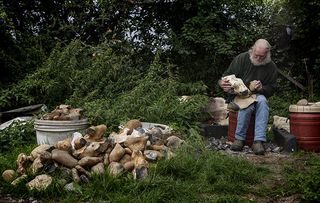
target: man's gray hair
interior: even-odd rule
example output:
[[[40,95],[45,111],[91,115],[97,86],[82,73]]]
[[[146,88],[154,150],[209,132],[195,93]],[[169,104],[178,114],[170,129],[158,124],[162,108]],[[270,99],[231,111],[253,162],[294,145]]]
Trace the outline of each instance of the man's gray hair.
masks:
[[[267,40],[263,39],[258,39],[255,43],[249,50],[249,56],[251,61],[255,66],[264,65],[270,62],[271,62],[271,46]],[[253,54],[252,54],[256,47],[262,48],[267,50],[267,54],[266,57],[263,62],[258,62],[258,61],[254,59]]]
[[[267,51],[270,51],[271,47],[270,43],[266,40],[264,39],[258,39],[255,43],[252,48],[253,49],[257,47],[262,47],[269,50]]]

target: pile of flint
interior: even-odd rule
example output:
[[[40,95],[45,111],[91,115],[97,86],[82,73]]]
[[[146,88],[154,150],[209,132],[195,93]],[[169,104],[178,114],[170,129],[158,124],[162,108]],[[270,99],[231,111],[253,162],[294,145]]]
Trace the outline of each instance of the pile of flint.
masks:
[[[143,179],[147,177],[150,164],[162,159],[168,159],[172,157],[176,149],[184,143],[183,140],[160,127],[155,126],[147,129],[142,128],[142,123],[138,120],[134,119],[127,122],[119,133],[112,132],[109,136],[105,137],[107,126],[103,124],[87,128],[84,135],[78,132],[74,133],[72,137],[58,142],[53,145],[43,144],[38,146],[28,155],[24,153],[19,154],[16,161],[16,169],[8,169],[4,171],[2,175],[5,181],[9,182],[13,185],[16,185],[29,176],[36,177],[25,185],[31,190],[34,189],[41,190],[45,189],[52,183],[53,179],[52,175],[59,167],[64,174],[63,179],[59,181],[66,186],[73,183],[84,184],[89,182],[93,174],[100,175],[107,173],[113,176],[117,176],[123,173],[132,173],[134,179]]]

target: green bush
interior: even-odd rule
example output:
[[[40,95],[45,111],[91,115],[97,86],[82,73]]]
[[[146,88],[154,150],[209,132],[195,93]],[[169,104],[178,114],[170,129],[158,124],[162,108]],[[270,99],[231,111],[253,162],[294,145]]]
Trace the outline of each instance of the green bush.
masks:
[[[162,123],[185,128],[196,125],[201,119],[201,108],[208,102],[206,94],[208,87],[201,81],[190,83],[182,82],[179,75],[173,72],[175,65],[169,62],[165,54],[160,52],[141,55],[139,51],[134,49],[126,43],[114,43],[106,42],[96,46],[86,45],[79,41],[74,41],[65,47],[57,46],[53,51],[41,68],[9,89],[2,90],[0,100],[0,108],[19,107],[35,103],[43,103],[51,109],[60,104],[64,103],[76,108],[83,108],[85,116],[89,119],[91,124],[107,124],[110,130],[117,130],[118,125],[130,119],[140,119],[141,121]],[[181,103],[178,97],[183,95],[191,95],[192,99],[187,102]]]
[[[8,152],[14,148],[25,145],[30,145],[36,143],[36,136],[34,128],[34,122],[32,121],[23,122],[21,121],[14,121],[10,126],[2,130],[0,130],[0,144],[1,148],[0,149],[0,153]]]
[[[207,96],[202,96],[206,91],[207,87],[201,82],[190,84],[179,82],[179,78],[171,72],[172,64],[165,62],[161,57],[161,53],[157,53],[149,66],[147,62],[142,66],[139,59],[132,59],[133,55],[128,49],[124,49],[123,52],[128,52],[128,54],[117,55],[111,48],[104,47],[99,49],[99,55],[95,58],[91,67],[78,74],[76,79],[80,84],[75,88],[73,94],[66,102],[76,106],[84,107],[86,116],[93,124],[104,123],[110,126],[114,129],[121,123],[134,118],[150,122],[159,122],[167,124],[174,123],[181,126],[187,126],[199,119],[200,108],[207,102]],[[188,103],[179,103],[179,96],[184,94],[195,96]],[[133,64],[137,65],[134,68]]]
[[[91,52],[78,41],[74,41],[64,48],[57,46],[42,66],[37,69],[34,73],[28,75],[22,80],[8,89],[2,90],[0,102],[0,109],[7,109],[24,106],[36,103],[42,103],[50,107],[54,106],[64,101],[64,100],[72,95],[74,87],[78,81],[74,81],[74,77],[77,73],[77,71],[87,68],[90,62],[87,52]]]

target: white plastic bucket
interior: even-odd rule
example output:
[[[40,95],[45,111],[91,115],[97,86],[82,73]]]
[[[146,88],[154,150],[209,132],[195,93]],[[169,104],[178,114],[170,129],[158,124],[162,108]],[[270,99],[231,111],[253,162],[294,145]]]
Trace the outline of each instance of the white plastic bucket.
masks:
[[[67,138],[72,138],[72,134],[75,132],[84,133],[85,129],[89,128],[88,127],[88,123],[87,119],[76,120],[66,121],[46,120],[42,120],[36,119],[34,125],[34,127],[36,131],[37,143],[40,144],[48,144],[52,145],[58,142]]]

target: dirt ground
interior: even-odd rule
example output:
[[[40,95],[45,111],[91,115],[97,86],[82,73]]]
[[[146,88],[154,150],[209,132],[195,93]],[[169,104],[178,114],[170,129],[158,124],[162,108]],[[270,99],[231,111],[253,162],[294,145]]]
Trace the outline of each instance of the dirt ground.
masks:
[[[302,171],[307,170],[306,161],[307,157],[300,156],[298,157],[291,154],[287,154],[273,153],[269,152],[262,156],[258,156],[253,154],[241,154],[236,156],[241,156],[248,161],[253,164],[257,166],[269,169],[271,173],[267,176],[263,178],[261,185],[258,187],[260,187],[272,190],[282,185],[286,184],[286,182],[283,171],[285,167],[290,166]],[[301,195],[293,195],[288,197],[278,196],[259,197],[256,195],[249,195],[248,198],[252,200],[256,201],[260,203],[286,203],[301,202]]]

